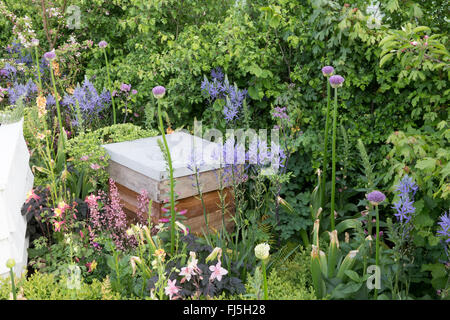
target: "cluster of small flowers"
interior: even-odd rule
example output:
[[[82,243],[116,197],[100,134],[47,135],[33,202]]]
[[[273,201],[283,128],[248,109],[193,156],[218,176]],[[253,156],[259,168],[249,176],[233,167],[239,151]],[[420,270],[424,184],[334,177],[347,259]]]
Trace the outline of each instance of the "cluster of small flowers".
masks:
[[[223,111],[224,116],[227,122],[230,122],[238,118],[240,110],[247,95],[247,89],[240,90],[234,85],[230,85],[227,77],[225,76],[220,68],[218,68],[211,71],[212,82],[205,77],[204,81],[201,83],[201,87],[202,91],[212,102],[217,99],[221,99],[225,100],[225,105]]]
[[[190,251],[190,258],[187,266],[182,268],[179,275],[183,277],[180,282],[180,285],[187,281],[188,282],[196,276],[201,280],[203,279],[201,269],[197,266],[198,262],[195,252]],[[208,267],[211,272],[209,279],[210,282],[216,280],[220,282],[222,279],[222,277],[228,274],[228,270],[227,270],[221,266],[221,261],[219,256],[217,263]],[[165,288],[165,294],[168,295],[171,300],[175,300],[181,296],[176,295],[180,292],[181,288],[182,287],[176,286],[176,279],[171,280],[169,279],[166,287]]]
[[[65,96],[62,102],[62,105],[67,107],[70,111],[76,110],[76,104],[77,102],[83,118],[82,121],[88,124],[98,117],[99,113],[105,109],[111,102],[110,93],[105,88],[100,95],[89,80],[86,77],[81,87],[78,85],[73,91],[73,95],[65,95]],[[80,119],[78,119],[77,113],[74,111],[72,123],[74,126],[78,126]]]
[[[408,224],[410,221],[415,211],[415,207],[413,206],[414,202],[414,196],[418,189],[418,186],[414,182],[410,176],[405,175],[400,182],[396,187],[396,192],[397,190],[399,196],[399,200],[395,202],[393,207],[397,212],[395,215],[400,223]]]
[[[18,17],[8,10],[2,0],[0,3],[0,14],[3,16],[8,18],[13,24],[12,32],[21,43],[27,48],[32,47],[32,39],[36,38],[36,34],[32,27],[32,23],[31,18],[25,15],[24,17]]]
[[[440,218],[438,224],[441,228],[437,231],[437,235],[442,238],[442,239],[444,243],[444,247],[447,257],[450,258],[449,252],[450,238],[450,209],[448,212],[443,214]],[[450,261],[446,264],[450,266]]]

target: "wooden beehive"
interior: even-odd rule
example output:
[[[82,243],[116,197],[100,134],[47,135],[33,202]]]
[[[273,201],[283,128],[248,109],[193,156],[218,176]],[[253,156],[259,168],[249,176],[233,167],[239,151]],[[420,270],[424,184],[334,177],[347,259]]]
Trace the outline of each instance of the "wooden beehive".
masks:
[[[177,195],[177,202],[176,207],[178,211],[187,210],[183,223],[194,233],[202,234],[206,230],[202,203],[199,198],[192,170],[188,167],[193,154],[198,158],[202,157],[204,163],[199,168],[199,182],[201,187],[210,229],[221,230],[224,221],[228,231],[233,227],[232,216],[234,212],[234,203],[230,187],[226,186],[223,192],[226,196],[226,210],[224,215],[220,205],[219,193],[221,170],[218,162],[214,161],[211,155],[218,145],[195,136],[182,132],[176,132],[166,136],[173,162],[174,178],[176,180],[175,191]],[[170,184],[169,175],[166,169],[166,164],[157,141],[161,136],[119,143],[109,144],[103,146],[110,156],[108,171],[110,176],[115,182],[125,210],[132,221],[135,216],[138,205],[137,196],[145,189],[152,201],[152,220],[156,225],[162,217],[162,206],[169,197],[168,192]]]

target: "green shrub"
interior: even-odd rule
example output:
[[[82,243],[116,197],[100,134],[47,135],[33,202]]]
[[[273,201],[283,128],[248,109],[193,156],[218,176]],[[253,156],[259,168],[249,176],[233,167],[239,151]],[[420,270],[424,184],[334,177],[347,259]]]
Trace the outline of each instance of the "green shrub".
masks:
[[[18,299],[35,300],[117,300],[122,298],[118,293],[112,291],[110,286],[109,279],[106,279],[101,282],[95,279],[93,280],[92,284],[88,284],[81,282],[79,289],[69,289],[67,285],[67,279],[63,278],[58,282],[53,274],[34,273],[27,279],[18,280]],[[11,286],[10,285],[9,279],[0,279],[0,300],[10,299]]]
[[[83,173],[87,176],[95,179],[95,183],[103,186],[107,185],[108,174],[105,169],[108,165],[109,156],[106,151],[101,145],[105,144],[129,141],[158,135],[157,130],[147,130],[132,124],[127,123],[114,125],[102,128],[92,132],[83,133],[67,141],[67,152],[74,167],[79,173]],[[99,169],[96,169],[95,165],[99,165]],[[82,157],[87,157],[86,159]]]
[[[268,292],[270,300],[317,300],[314,292],[309,265],[310,261],[308,250],[300,248],[298,253],[273,265],[268,274]],[[225,300],[245,300],[262,299],[263,295],[262,290],[262,277],[258,267],[257,270],[253,275],[249,275],[246,284],[246,294],[236,295],[231,296],[221,295],[216,299]]]

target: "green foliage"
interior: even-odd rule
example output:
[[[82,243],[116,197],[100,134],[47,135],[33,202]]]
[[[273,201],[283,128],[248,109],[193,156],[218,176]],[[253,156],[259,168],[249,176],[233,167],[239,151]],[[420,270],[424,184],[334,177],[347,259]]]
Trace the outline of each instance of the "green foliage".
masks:
[[[84,172],[86,176],[91,178],[93,186],[105,186],[108,178],[108,175],[105,169],[108,164],[109,156],[106,151],[102,146],[103,144],[114,143],[133,140],[148,137],[155,136],[159,133],[153,129],[146,130],[131,124],[119,124],[99,129],[95,131],[83,133],[67,141],[66,149],[74,168],[80,173]],[[94,165],[98,165],[100,169],[95,169]]]
[[[281,263],[277,263],[268,274],[268,288],[269,300],[317,300],[312,285],[311,275],[309,267],[309,254],[306,249],[300,248],[295,254]],[[217,299],[232,300],[236,299],[245,300],[259,300],[263,298],[262,289],[262,277],[260,268],[257,267],[253,275],[249,275],[246,284],[246,294],[237,296],[230,296],[222,295]]]
[[[18,279],[18,299],[29,300],[116,300],[121,299],[120,295],[112,290],[108,279],[107,278],[101,282],[95,279],[90,285],[81,281],[79,289],[70,289],[67,282],[67,278],[63,278],[59,280],[52,274],[35,273],[26,278]],[[0,300],[10,299],[10,283],[0,278]]]

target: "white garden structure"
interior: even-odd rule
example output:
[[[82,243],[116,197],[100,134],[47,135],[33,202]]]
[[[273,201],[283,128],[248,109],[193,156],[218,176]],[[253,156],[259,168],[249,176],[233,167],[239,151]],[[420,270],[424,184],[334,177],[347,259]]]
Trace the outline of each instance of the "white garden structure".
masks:
[[[6,261],[11,258],[15,260],[16,264],[14,271],[17,276],[21,276],[27,265],[27,256],[28,240],[26,237],[26,230],[27,222],[25,217],[21,213],[22,206],[26,199],[27,193],[32,189],[34,178],[29,166],[29,153],[23,135],[23,119],[12,124],[0,125],[0,277],[4,277],[8,275],[9,271],[6,267]]]

